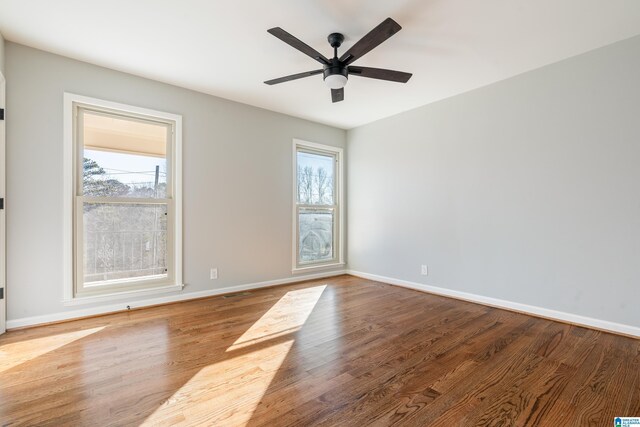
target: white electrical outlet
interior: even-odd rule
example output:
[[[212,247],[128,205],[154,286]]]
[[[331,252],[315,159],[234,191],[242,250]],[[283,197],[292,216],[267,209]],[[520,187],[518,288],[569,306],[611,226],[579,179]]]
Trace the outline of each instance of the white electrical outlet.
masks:
[[[427,276],[428,274],[428,266],[426,265],[422,265],[421,268],[421,274]]]
[[[218,277],[218,269],[216,268],[211,268],[210,273],[210,279],[213,280],[217,279]]]

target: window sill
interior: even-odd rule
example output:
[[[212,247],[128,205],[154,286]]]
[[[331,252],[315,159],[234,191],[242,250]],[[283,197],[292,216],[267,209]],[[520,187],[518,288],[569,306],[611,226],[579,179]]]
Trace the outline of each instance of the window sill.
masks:
[[[316,265],[301,267],[297,267],[292,269],[292,274],[301,274],[306,273],[312,271],[320,270],[333,269],[343,267],[347,264],[343,262],[335,262],[337,263],[325,264]]]
[[[153,295],[179,291],[183,290],[184,284],[176,284],[174,285],[162,286],[151,288],[117,292],[105,294],[88,296],[81,296],[69,299],[62,300],[63,305],[68,306],[72,306],[120,300],[135,297]]]

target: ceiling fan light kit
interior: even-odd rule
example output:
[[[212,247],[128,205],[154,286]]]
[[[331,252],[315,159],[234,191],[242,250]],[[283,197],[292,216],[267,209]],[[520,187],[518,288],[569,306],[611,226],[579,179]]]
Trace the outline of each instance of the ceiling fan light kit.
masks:
[[[319,70],[314,70],[265,81],[265,84],[272,85],[294,80],[322,73],[325,84],[331,89],[332,102],[341,102],[344,98],[344,88],[348,80],[348,75],[354,75],[362,77],[405,83],[411,78],[412,74],[393,70],[364,67],[350,66],[350,64],[360,58],[399,31],[402,27],[391,18],[387,18],[350,48],[347,52],[338,57],[338,49],[344,40],[344,36],[339,33],[331,33],[328,37],[328,41],[334,50],[334,57],[329,59],[287,32],[279,27],[271,28],[268,32],[293,47],[322,64],[323,68]]]
[[[325,74],[324,81],[327,86],[331,89],[339,89],[343,88],[346,84],[348,79],[346,73],[342,74]]]

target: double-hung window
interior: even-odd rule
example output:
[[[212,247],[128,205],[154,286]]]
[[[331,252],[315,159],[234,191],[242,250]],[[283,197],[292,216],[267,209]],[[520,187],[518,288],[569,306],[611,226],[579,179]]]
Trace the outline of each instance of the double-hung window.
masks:
[[[102,102],[86,102],[75,100],[70,105],[72,111],[74,172],[73,177],[73,297],[89,297],[107,294],[148,290],[152,288],[181,287],[180,205],[176,201],[179,191],[179,144],[178,132],[180,116]]]
[[[341,207],[342,187],[341,160],[342,149],[298,140],[294,140],[294,173],[295,177],[294,190],[294,256],[293,265],[294,271],[318,267],[325,267],[342,263],[342,214]]]

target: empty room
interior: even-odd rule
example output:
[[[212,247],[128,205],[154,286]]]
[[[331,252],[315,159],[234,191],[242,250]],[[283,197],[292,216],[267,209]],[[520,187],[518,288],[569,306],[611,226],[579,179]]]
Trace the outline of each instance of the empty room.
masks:
[[[640,426],[640,0],[342,0],[219,1],[215,0],[0,0],[0,426]]]

